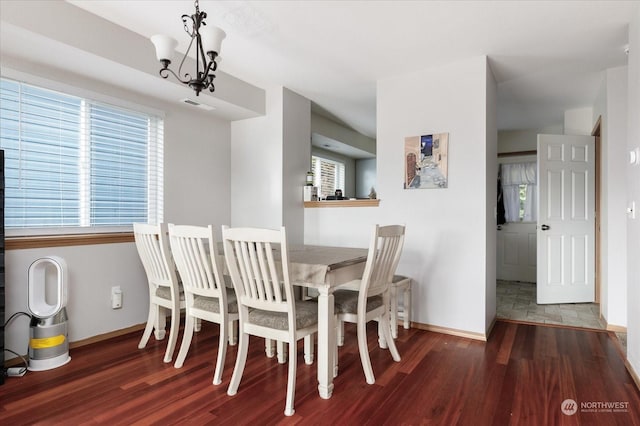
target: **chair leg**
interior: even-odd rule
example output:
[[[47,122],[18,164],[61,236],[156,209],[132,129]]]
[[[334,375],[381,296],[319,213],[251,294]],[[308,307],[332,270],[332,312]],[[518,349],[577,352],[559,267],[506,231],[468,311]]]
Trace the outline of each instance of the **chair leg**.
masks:
[[[240,383],[245,366],[247,357],[249,338],[249,334],[244,333],[241,329],[238,344],[238,349],[236,361],[234,369],[227,393],[230,397],[236,394]]]
[[[391,286],[390,293],[391,321],[391,330],[393,339],[397,338],[398,332],[397,334],[398,320],[398,309],[397,298],[398,288],[394,286]]]
[[[293,342],[289,342],[289,361],[287,389],[286,404],[284,412],[285,416],[292,416],[295,412],[294,408],[295,390],[296,380],[297,358],[297,345]]]
[[[334,346],[334,359],[333,372],[333,376],[335,379],[338,375],[338,370],[339,372],[338,365],[338,359],[339,353],[337,341],[336,339],[336,343]],[[336,326],[336,335],[337,333],[337,325]],[[337,320],[336,319],[336,324],[337,324]]]
[[[196,318],[194,327],[194,331],[196,332],[200,332],[201,330],[201,320],[200,318]]]
[[[394,340],[391,336],[391,330],[389,318],[388,313],[383,315],[380,319],[380,324],[382,328],[382,332],[388,344],[392,357],[394,361],[399,362],[401,359]]]
[[[155,317],[155,333],[156,340],[163,340],[166,334],[166,309],[160,306],[156,305],[157,313]]]
[[[377,322],[378,326],[378,341],[379,347],[383,349],[387,349],[388,347],[385,336],[382,329],[382,324],[380,320],[378,318]]]
[[[272,358],[275,356],[274,341],[271,339],[266,338],[268,339],[265,339],[265,351],[266,355],[268,358]]]
[[[141,349],[145,347],[150,337],[154,327],[155,322],[155,317],[157,313],[157,306],[151,304],[149,311],[147,323],[141,339],[138,345],[138,348]]]
[[[344,321],[342,321],[338,320],[337,323],[336,336],[336,341],[338,346],[343,346],[344,344]]]
[[[278,363],[283,364],[287,362],[286,343],[281,341],[276,341],[277,353],[277,357]]]
[[[411,302],[412,304],[411,295],[411,282],[409,282],[409,286],[405,289],[404,296],[404,309],[403,313],[404,327],[406,329],[410,329],[411,311]]]
[[[234,347],[237,343],[237,321],[230,321],[228,322],[229,332],[229,345]]]
[[[218,385],[222,383],[222,374],[225,362],[226,353],[228,340],[228,321],[221,321],[220,326],[219,346],[216,365],[212,382],[214,385]]]
[[[195,320],[193,316],[187,314],[185,324],[182,341],[178,355],[176,361],[174,365],[175,368],[181,368],[183,365],[189,349],[193,334],[194,328],[194,322]]]
[[[164,358],[164,363],[170,363],[173,355],[178,337],[179,328],[180,320],[180,313],[179,308],[176,307],[176,309],[172,309],[171,314],[171,322],[169,336],[166,350]]]
[[[305,364],[310,365],[312,365],[314,360],[314,343],[313,334],[311,334],[304,337],[304,352]]]
[[[367,383],[370,384],[375,384],[375,379],[371,365],[368,348],[367,342],[366,329],[366,321],[358,319],[357,328],[357,335],[359,351],[362,365]]]

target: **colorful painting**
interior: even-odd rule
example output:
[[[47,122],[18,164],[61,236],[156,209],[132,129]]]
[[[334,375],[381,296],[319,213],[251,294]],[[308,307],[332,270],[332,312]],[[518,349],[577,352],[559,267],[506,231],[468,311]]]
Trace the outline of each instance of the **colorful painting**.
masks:
[[[447,157],[449,133],[439,133],[427,135],[407,137],[405,138],[404,161],[405,166],[404,189],[447,188],[448,182]]]

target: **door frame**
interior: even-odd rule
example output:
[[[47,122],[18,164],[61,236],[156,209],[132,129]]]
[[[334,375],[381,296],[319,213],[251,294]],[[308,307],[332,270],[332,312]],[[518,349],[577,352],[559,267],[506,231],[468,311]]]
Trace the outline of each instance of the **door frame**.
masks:
[[[601,140],[602,117],[599,115],[591,133],[595,138],[595,238],[594,261],[595,273],[594,277],[595,281],[595,303],[599,304],[600,316],[602,318],[601,293],[601,206],[601,188],[602,184],[601,161],[602,157]]]

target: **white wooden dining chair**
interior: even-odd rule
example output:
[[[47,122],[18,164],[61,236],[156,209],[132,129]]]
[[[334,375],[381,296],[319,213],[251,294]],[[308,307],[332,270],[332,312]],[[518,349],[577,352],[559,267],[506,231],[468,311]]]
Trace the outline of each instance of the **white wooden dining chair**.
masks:
[[[186,318],[182,342],[174,367],[180,369],[183,365],[191,344],[195,322],[199,319],[219,324],[220,326],[218,355],[212,383],[216,385],[221,383],[229,335],[233,326],[233,321],[238,321],[238,308],[234,290],[226,286],[223,274],[224,269],[217,251],[216,243],[212,226],[205,227],[199,226],[169,224],[169,239],[172,253],[179,273],[181,277],[185,296]]]
[[[236,363],[227,394],[236,395],[244,370],[248,349],[249,335],[252,335],[287,343],[289,348],[289,360],[285,415],[290,416],[294,414],[294,406],[297,360],[297,341],[303,338],[311,340],[313,333],[317,332],[318,304],[312,301],[295,300],[289,273],[289,265],[286,232],[284,227],[278,230],[247,228],[231,228],[223,227],[223,238],[226,263],[238,298],[239,314],[239,342]],[[279,245],[281,261],[277,260],[276,249]]]
[[[154,329],[156,340],[162,340],[165,336],[166,318],[165,309],[170,311],[171,317],[169,336],[164,358],[164,362],[171,362],[178,336],[180,321],[180,310],[185,307],[184,295],[180,289],[173,260],[169,248],[166,224],[154,225],[138,223],[133,223],[134,235],[136,247],[147,277],[149,292],[149,312],[147,322],[141,339],[138,345],[139,350],[145,347]]]
[[[358,346],[362,365],[367,383],[372,384],[376,382],[371,365],[367,341],[366,328],[367,321],[378,320],[380,347],[388,347],[394,361],[399,362],[400,357],[391,334],[390,315],[390,289],[395,270],[398,264],[404,240],[405,227],[400,225],[383,226],[375,225],[372,232],[368,254],[362,278],[359,282],[359,291],[343,290],[337,290],[334,294],[335,312],[338,322],[348,322],[357,324],[357,332]]]

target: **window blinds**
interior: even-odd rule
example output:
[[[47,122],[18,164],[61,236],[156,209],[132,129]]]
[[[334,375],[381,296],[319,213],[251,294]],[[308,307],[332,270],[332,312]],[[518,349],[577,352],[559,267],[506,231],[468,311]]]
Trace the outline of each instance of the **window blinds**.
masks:
[[[155,223],[162,220],[162,164],[163,126],[160,118],[103,104],[5,79],[0,79],[0,145],[5,151],[5,223],[8,228],[70,227],[81,226],[90,227],[130,225],[134,222]]]

